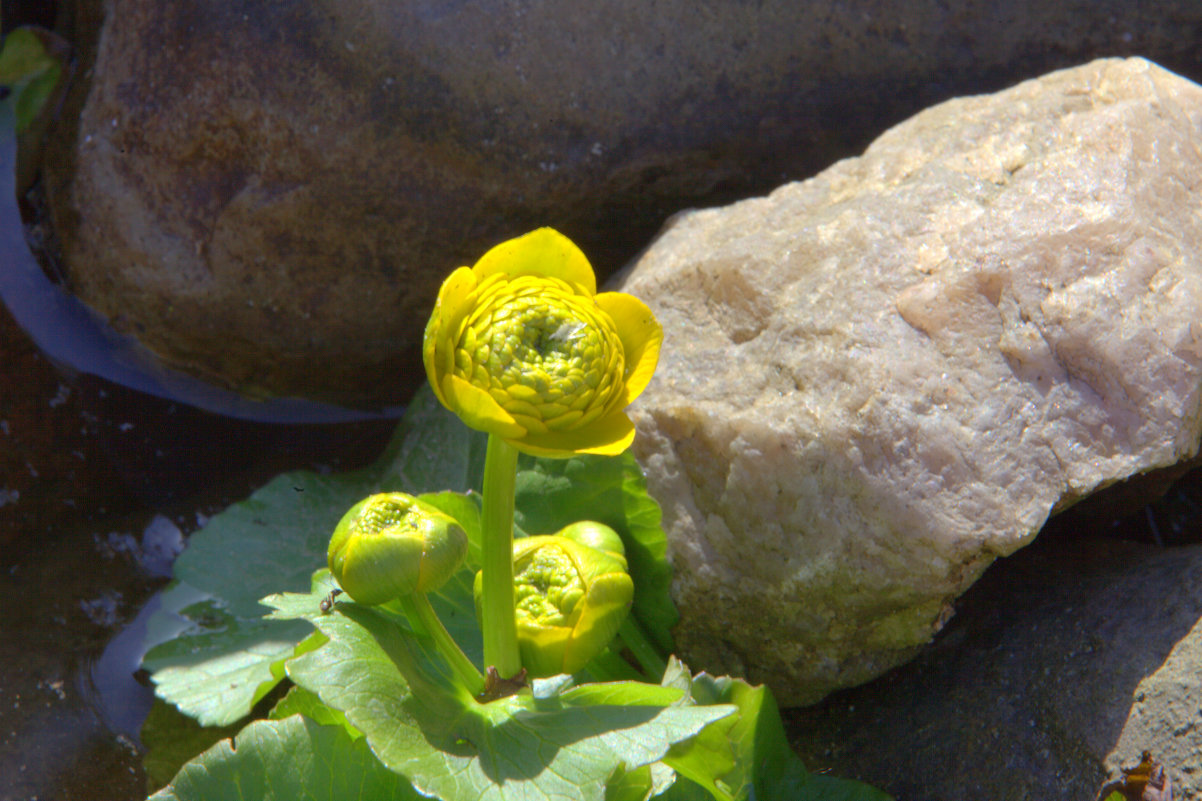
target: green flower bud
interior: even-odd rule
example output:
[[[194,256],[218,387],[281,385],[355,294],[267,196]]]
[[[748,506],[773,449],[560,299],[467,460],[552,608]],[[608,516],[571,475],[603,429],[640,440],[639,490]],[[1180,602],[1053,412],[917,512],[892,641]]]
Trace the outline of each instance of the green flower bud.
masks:
[[[427,593],[440,587],[457,569],[467,553],[468,545],[467,535],[454,519],[432,506],[404,493],[384,493],[368,497],[351,508],[335,528],[328,548],[328,566],[340,585],[353,600],[366,604],[379,604],[414,593]]]
[[[623,559],[563,536],[548,535],[522,538],[514,542],[514,560],[517,633],[522,664],[533,679],[578,671],[610,643],[628,613],[633,597],[634,587]],[[482,573],[478,573],[475,582],[475,595],[478,614],[481,606]]]
[[[625,549],[624,544],[619,534],[611,527],[595,521],[584,520],[563,527],[557,534],[603,552],[620,559],[626,565]]]

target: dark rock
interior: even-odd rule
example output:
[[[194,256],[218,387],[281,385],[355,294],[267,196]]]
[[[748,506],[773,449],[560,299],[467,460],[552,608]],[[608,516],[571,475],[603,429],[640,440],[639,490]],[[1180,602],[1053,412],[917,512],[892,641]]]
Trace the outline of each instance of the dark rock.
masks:
[[[956,616],[933,646],[909,664],[866,686],[838,693],[817,706],[786,713],[790,735],[809,767],[868,781],[903,799],[946,799],[990,801],[1006,798],[1076,801],[1094,798],[1102,782],[1147,749],[1166,764],[1179,797],[1194,798],[1198,792],[1196,704],[1176,719],[1156,717],[1199,697],[1198,678],[1179,682],[1171,698],[1162,671],[1170,654],[1194,653],[1198,645],[1177,644],[1194,630],[1202,611],[1202,548],[1196,545],[1165,549],[1131,542],[1076,536],[1062,529],[1044,533],[1035,544],[995,564],[958,603]]]
[[[93,60],[100,0],[82,0],[75,14],[83,81],[68,108],[83,108],[78,124],[64,123],[46,159],[45,180],[69,285],[120,331],[133,334],[168,363],[253,394],[303,395],[359,405],[397,401],[423,379],[417,356],[422,328],[440,278],[498,241],[548,223],[577,239],[606,275],[643,246],[667,215],[687,206],[720,204],[801,177],[854,152],[895,121],[945,97],[986,91],[1103,55],[1140,54],[1188,77],[1201,78],[1202,7],[1191,0],[996,2],[735,3],[677,4],[438,1],[385,3],[111,0]]]

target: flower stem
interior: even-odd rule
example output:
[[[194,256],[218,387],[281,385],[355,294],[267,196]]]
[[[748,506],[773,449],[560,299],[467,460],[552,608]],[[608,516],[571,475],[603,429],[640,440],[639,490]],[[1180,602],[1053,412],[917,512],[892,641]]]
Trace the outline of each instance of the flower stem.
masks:
[[[660,681],[667,667],[666,663],[646,636],[638,622],[632,616],[628,616],[623,622],[619,630],[619,635],[623,642],[636,658],[643,670],[644,674],[652,681]]]
[[[514,502],[517,456],[517,450],[499,437],[490,434],[486,453],[483,486],[482,540],[482,616],[484,665],[495,667],[501,678],[513,678],[521,669],[516,629],[512,547]]]
[[[463,685],[473,697],[483,692],[484,678],[459,647],[435,613],[426,595],[419,593],[414,593],[400,598],[401,607],[411,622],[421,627],[434,641],[436,648],[448,662]]]

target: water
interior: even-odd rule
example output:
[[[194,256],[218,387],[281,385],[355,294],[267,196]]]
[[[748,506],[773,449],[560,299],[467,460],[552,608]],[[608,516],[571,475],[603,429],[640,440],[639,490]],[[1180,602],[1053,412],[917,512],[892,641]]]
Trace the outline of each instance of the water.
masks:
[[[15,139],[11,132],[11,100],[0,99],[0,399],[0,800],[143,799],[148,792],[139,733],[154,698],[139,669],[148,617],[184,540],[206,517],[245,496],[279,472],[299,468],[327,471],[364,465],[383,449],[401,409],[364,413],[293,398],[254,402],[161,367],[48,279],[29,250],[15,194]]]
[[[249,494],[279,472],[302,467],[323,472],[357,467],[374,459],[392,433],[392,420],[316,425],[282,425],[231,419],[81,375],[71,379],[60,376],[21,337],[10,317],[0,308],[0,484],[7,500],[0,508],[0,801],[43,799],[143,799],[147,793],[139,732],[154,695],[138,668],[144,645],[145,621],[187,535],[217,511]]]

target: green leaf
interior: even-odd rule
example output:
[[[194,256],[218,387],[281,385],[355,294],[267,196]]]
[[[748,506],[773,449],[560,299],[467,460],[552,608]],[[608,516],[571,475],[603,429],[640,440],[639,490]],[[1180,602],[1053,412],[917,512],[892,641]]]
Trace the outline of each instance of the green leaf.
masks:
[[[245,618],[259,617],[266,612],[258,600],[277,591],[307,591],[313,570],[326,563],[326,552],[331,533],[346,510],[378,487],[377,472],[370,470],[335,476],[324,476],[305,471],[282,474],[241,502],[211,518],[201,537],[194,536],[174,565],[174,578],[216,598],[231,616]]]
[[[703,672],[692,678],[682,663],[672,658],[664,679],[664,684],[687,689],[694,702],[702,706],[713,704],[735,704],[739,709],[737,715],[714,722],[692,740],[674,747],[663,762],[690,782],[678,781],[664,796],[665,801],[684,801],[708,796],[723,801],[748,798],[760,801],[888,801],[889,796],[869,785],[828,776],[810,774],[789,746],[776,704],[766,687],[751,685],[741,679],[711,676]],[[696,787],[704,788],[705,794],[698,793]]]
[[[288,662],[289,678],[317,695],[324,704],[344,712],[348,721],[365,736],[372,749],[388,767],[406,776],[421,792],[445,799],[494,799],[542,801],[557,797],[603,801],[605,783],[620,770],[631,770],[661,760],[670,745],[693,736],[706,725],[735,711],[729,706],[702,707],[680,703],[684,694],[675,688],[629,682],[585,685],[563,689],[557,682],[536,683],[536,694],[525,692],[482,705],[463,692],[447,691],[450,671],[425,638],[413,634],[388,607],[367,608],[351,602],[340,603],[328,614],[313,613],[323,587],[308,595],[283,595],[268,599],[280,616],[299,615],[316,625],[329,640],[323,647]]]
[[[241,723],[222,727],[203,727],[171,705],[156,699],[140,732],[142,742],[146,749],[143,764],[149,786],[156,789],[167,785],[184,764],[221,740],[234,736],[241,727]]]
[[[30,78],[18,91],[15,109],[17,117],[17,131],[23,132],[29,129],[42,111],[54,93],[62,74],[62,67],[57,63],[52,63],[46,70]]]
[[[459,492],[478,491],[482,489],[484,456],[487,445],[487,435],[470,429],[457,417],[441,405],[427,383],[413,397],[392,443],[379,462],[385,466],[381,482],[395,489],[413,494],[446,491]]]
[[[192,602],[177,611],[177,616],[192,623],[188,636],[167,641],[151,649],[143,658],[143,667],[151,672],[158,697],[170,702],[205,726],[226,726],[244,717],[283,677],[282,662],[297,651],[299,642],[312,633],[312,628],[299,621],[284,622],[232,615],[213,599],[198,592],[189,585],[180,583],[163,594],[163,608],[170,609],[199,597],[204,600]]]
[[[486,437],[471,430],[441,406],[427,386],[415,396],[384,454],[369,469],[330,476],[301,471],[280,475],[245,500],[214,516],[203,529],[193,534],[175,566],[176,583],[164,594],[162,610],[150,620],[152,648],[143,660],[160,697],[207,725],[225,725],[241,718],[283,678],[282,664],[311,629],[296,621],[265,620],[259,599],[276,592],[307,592],[312,571],[325,564],[329,536],[345,511],[369,493],[400,490],[418,495],[459,520],[469,535],[468,567],[479,567],[480,532],[478,496],[460,494],[479,487]],[[636,585],[635,616],[651,621],[657,644],[667,652],[675,612],[668,595],[670,576],[658,507],[647,495],[637,466],[629,456],[618,459],[540,460],[530,463],[518,479],[526,488],[518,499],[519,511],[541,525],[555,515],[576,521],[591,498],[600,504],[597,517],[623,535]],[[465,570],[430,598],[435,610],[471,660],[481,663],[481,640],[471,595],[471,572]],[[583,495],[561,485],[579,479],[588,489]],[[550,493],[547,500],[539,496],[542,486]]]
[[[12,31],[4,40],[0,52],[0,85],[13,87],[16,95],[15,107],[17,132],[22,132],[29,128],[54,92],[62,75],[62,66],[58,58],[48,51],[41,37],[33,29],[19,28]]]
[[[259,598],[282,590],[308,590],[313,569],[323,563],[330,533],[342,514],[371,488],[376,476],[371,470],[337,477],[298,472],[281,475],[246,500],[213,517],[202,531],[193,536],[174,566],[177,583],[163,595],[163,606],[150,622],[152,630],[179,628],[181,618],[187,627],[181,636],[150,649],[142,661],[156,686],[156,694],[206,725],[226,725],[242,717],[283,677],[282,663],[312,630],[303,623],[266,620]]]
[[[302,716],[293,716],[280,720],[254,722],[243,730],[232,740],[223,740],[183,768],[168,786],[151,797],[151,801],[229,801],[234,798],[258,801],[418,801],[423,798],[401,777],[381,765],[362,738],[354,741],[341,726],[323,726]]]
[[[670,595],[671,569],[666,560],[667,542],[661,524],[661,512],[658,504],[648,495],[641,469],[628,451],[619,457],[582,456],[561,460],[522,458],[519,463],[515,503],[515,523],[530,534],[549,534],[584,518],[610,526],[622,537],[635,589],[632,615],[664,657],[673,651],[672,629],[679,617]]]
[[[323,704],[315,694],[300,687],[293,686],[281,700],[272,709],[268,717],[274,720],[281,720],[294,715],[302,715],[323,725],[340,726],[344,728],[351,739],[358,739],[363,735],[347,721],[344,714]]]
[[[661,762],[657,762],[629,771],[619,770],[606,784],[605,801],[646,801],[663,793],[672,785],[676,778],[676,773]]]
[[[28,28],[17,28],[5,37],[0,48],[0,85],[13,86],[47,70],[56,63],[54,59],[47,51],[42,41],[34,31]]]

